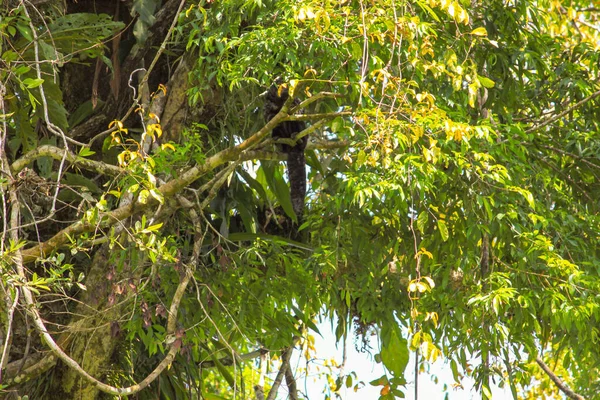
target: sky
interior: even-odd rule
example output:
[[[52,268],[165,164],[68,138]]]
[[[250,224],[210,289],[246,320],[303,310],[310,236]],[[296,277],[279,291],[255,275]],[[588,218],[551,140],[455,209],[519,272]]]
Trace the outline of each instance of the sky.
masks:
[[[440,358],[430,366],[429,372],[419,374],[419,389],[418,398],[422,400],[444,400],[447,392],[449,400],[458,400],[481,399],[481,395],[473,389],[473,380],[467,378],[462,381],[463,389],[452,389],[454,381],[449,364]],[[354,342],[351,335],[347,348],[347,361],[345,369],[346,374],[354,371],[357,375],[353,385],[359,380],[363,381],[365,385],[355,393],[352,387],[342,389],[339,393],[344,400],[353,400],[378,399],[381,387],[372,387],[369,382],[382,376],[384,372],[382,364],[377,364],[373,359],[372,355],[355,350]],[[341,345],[336,349],[335,342],[335,335],[328,321],[317,325],[322,337],[313,332],[315,339],[316,354],[323,359],[334,359],[341,364],[343,351]],[[298,379],[298,389],[307,392],[309,399],[324,399],[323,387],[327,384],[324,379],[319,380],[314,374],[306,378],[302,377]],[[405,377],[408,383],[405,392],[406,400],[414,400],[414,354],[411,354]],[[502,389],[496,386],[492,388],[493,400],[513,400],[509,388]],[[378,348],[377,337],[373,336],[370,343],[374,355]],[[305,359],[296,360],[300,367],[304,365]],[[448,392],[444,391],[444,383],[449,388]],[[432,380],[435,375],[438,380],[437,384]]]

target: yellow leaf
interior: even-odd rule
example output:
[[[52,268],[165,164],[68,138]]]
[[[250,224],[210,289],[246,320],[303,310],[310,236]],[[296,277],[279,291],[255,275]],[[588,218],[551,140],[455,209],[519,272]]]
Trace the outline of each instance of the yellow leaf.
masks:
[[[304,72],[304,76],[305,78],[310,76],[312,77],[316,77],[317,75],[317,71],[313,68],[309,68]]]
[[[162,133],[162,129],[159,123],[156,124],[152,124],[148,125],[147,130],[148,135],[152,137],[154,140],[155,136],[160,137],[161,137]]]
[[[465,9],[461,8],[460,11],[458,18],[458,22],[465,24],[468,24],[469,22],[469,16]]]
[[[123,153],[118,154],[117,158],[120,166],[125,166],[126,164],[125,158],[126,152],[121,152]]]
[[[453,18],[455,18],[455,3],[451,3],[448,7],[447,11],[449,15]]]
[[[295,79],[291,79],[289,83],[289,95],[293,97],[295,90],[295,89],[299,82]]]
[[[115,125],[118,130],[122,130],[123,128],[123,123],[121,121],[117,120],[113,120],[110,124],[109,122],[109,129],[114,127]]]
[[[433,279],[428,276],[423,277],[423,279],[429,284],[430,288],[434,288],[435,287],[435,283],[434,283]]]
[[[167,91],[167,87],[163,84],[159,84],[158,87],[157,91],[162,91],[166,96]]]
[[[488,35],[486,29],[483,27],[479,27],[475,29],[469,34],[477,36],[485,37]]]
[[[146,204],[148,200],[150,193],[148,190],[145,189],[141,191],[140,192],[138,196],[138,201],[142,204]]]
[[[492,88],[495,86],[495,82],[492,80],[486,77],[478,75],[478,79],[481,85],[485,87],[486,88]]]
[[[331,24],[329,15],[326,11],[322,9],[316,13],[315,24],[319,33],[326,32],[329,28]]]

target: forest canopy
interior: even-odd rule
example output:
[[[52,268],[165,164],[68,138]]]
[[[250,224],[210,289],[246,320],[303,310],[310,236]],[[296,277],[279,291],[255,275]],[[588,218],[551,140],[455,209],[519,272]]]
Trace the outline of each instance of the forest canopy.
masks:
[[[344,388],[359,392],[365,385],[378,387],[381,399],[403,398],[420,377],[407,381],[409,370],[424,373],[437,359],[446,361],[453,375],[445,396],[471,377],[483,400],[490,398],[493,385],[508,388],[516,400],[550,397],[595,398],[600,390],[600,213],[600,9],[593,1],[473,0],[201,0],[7,0],[0,7],[0,293],[0,391],[6,398],[268,399],[308,399],[304,383],[316,373],[324,378],[323,398],[341,398]],[[314,342],[319,322],[333,323],[337,343],[370,352],[386,373],[369,383],[349,365],[330,363],[317,371],[308,364],[321,358]],[[289,361],[300,354],[308,361],[301,368]],[[376,334],[378,347],[368,346]]]

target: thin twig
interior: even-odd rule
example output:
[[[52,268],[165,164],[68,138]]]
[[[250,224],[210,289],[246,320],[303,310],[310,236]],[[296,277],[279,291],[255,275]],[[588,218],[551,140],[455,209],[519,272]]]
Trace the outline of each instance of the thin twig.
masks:
[[[553,117],[546,120],[539,125],[533,127],[525,131],[526,135],[527,134],[534,132],[554,122],[559,119],[568,114],[582,105],[592,100],[600,95],[600,89],[589,96],[581,100],[575,104],[564,111]]]
[[[2,374],[10,347],[12,335],[12,327],[14,316],[14,312],[18,303],[19,297],[19,289],[15,288],[14,298],[8,309],[6,318],[7,320],[5,338],[2,353],[0,360],[0,383],[2,383]],[[6,293],[7,304],[10,299],[10,291],[5,289]]]

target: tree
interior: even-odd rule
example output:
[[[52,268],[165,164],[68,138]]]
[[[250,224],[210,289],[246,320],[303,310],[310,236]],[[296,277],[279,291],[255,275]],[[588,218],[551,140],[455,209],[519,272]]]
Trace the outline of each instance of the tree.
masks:
[[[465,375],[474,378],[483,398],[489,398],[491,382],[509,386],[514,397],[536,398],[561,392],[571,398],[593,397],[598,390],[600,295],[599,227],[600,163],[599,11],[590,1],[426,1],[378,0],[303,1],[237,0],[214,1],[153,0],[76,2],[11,0],[2,5],[0,78],[2,233],[0,256],[2,291],[1,382],[8,396],[89,399],[133,395],[137,398],[274,398],[284,381],[290,399],[303,398],[289,360],[295,348],[315,357],[310,336],[318,333],[316,319],[337,320],[336,340],[346,340],[352,329],[364,338],[376,332],[382,346],[372,350],[387,372],[371,384],[381,387],[381,400],[402,397],[409,354],[415,351],[417,372],[441,356],[449,361],[457,386]],[[287,121],[306,121],[308,190],[303,216],[294,214],[280,145],[294,145],[294,139],[271,140],[271,129]],[[272,120],[263,120],[265,91],[273,84],[292,95]],[[354,386],[359,376],[332,368],[331,398],[342,385]],[[277,369],[274,379],[267,379],[267,364]]]

